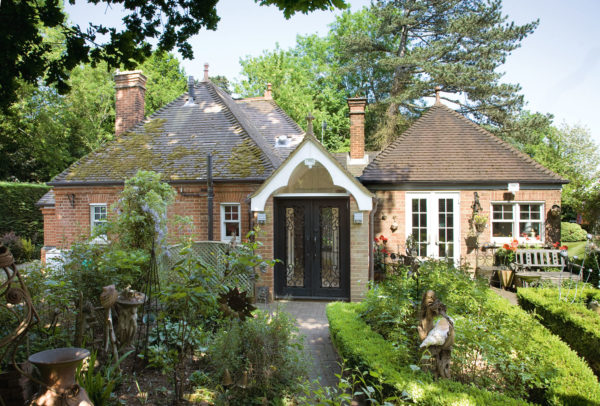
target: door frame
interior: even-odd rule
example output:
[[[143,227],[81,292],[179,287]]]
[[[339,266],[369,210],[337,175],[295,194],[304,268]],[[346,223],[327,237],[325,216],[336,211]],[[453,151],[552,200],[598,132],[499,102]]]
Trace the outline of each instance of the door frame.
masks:
[[[439,259],[439,255],[435,251],[438,245],[439,213],[439,198],[451,198],[455,201],[454,210],[454,253],[454,263],[459,265],[461,250],[461,241],[460,226],[461,222],[460,191],[426,191],[422,192],[405,192],[405,234],[407,239],[412,233],[412,208],[411,199],[416,198],[423,198],[427,199],[427,235],[428,239],[427,248],[427,256],[432,258]]]
[[[274,207],[274,236],[273,253],[275,259],[280,259],[274,265],[274,290],[276,299],[286,297],[311,299],[348,300],[350,296],[350,231],[349,197],[333,197],[329,196],[319,197],[310,197],[275,197],[273,201]],[[335,204],[339,209],[340,279],[340,288],[323,288],[319,286],[321,256],[315,254],[313,247],[317,246],[320,252],[321,238],[314,239],[315,227],[319,228],[318,215],[318,208],[327,204]],[[286,222],[285,213],[286,204],[291,202],[297,203],[309,208],[305,213],[304,245],[304,269],[305,287],[301,288],[285,287],[286,269],[285,271],[286,237],[285,226]]]

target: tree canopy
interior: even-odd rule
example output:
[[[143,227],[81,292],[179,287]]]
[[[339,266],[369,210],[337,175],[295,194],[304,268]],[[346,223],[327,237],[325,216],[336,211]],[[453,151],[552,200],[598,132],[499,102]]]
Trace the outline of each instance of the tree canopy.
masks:
[[[0,162],[0,180],[39,181],[47,181],[78,159],[113,137],[115,116],[114,103],[115,92],[113,78],[105,63],[99,63],[95,68],[88,64],[79,66],[72,70],[69,80],[70,91],[65,95],[60,95],[55,86],[36,86],[22,82],[18,88],[18,101],[10,106],[4,113],[0,113],[0,152],[3,158]],[[155,52],[139,67],[148,78],[146,88],[146,116],[151,114],[186,91],[186,78],[179,62],[173,55],[162,52]]]
[[[177,49],[184,58],[191,59],[194,54],[188,40],[202,29],[215,30],[219,21],[216,8],[218,0],[191,1],[185,0],[87,0],[88,3],[123,7],[125,14],[122,20],[123,28],[109,27],[90,21],[89,26],[84,28],[70,23],[64,13],[61,0],[5,0],[0,3],[0,67],[0,108],[6,108],[17,99],[20,82],[34,84],[43,77],[46,85],[54,84],[60,95],[69,90],[69,72],[81,63],[90,63],[94,66],[102,61],[109,69],[122,66],[126,69],[131,69],[145,60],[152,52],[149,40],[156,40],[158,49],[165,51]],[[344,0],[254,0],[261,5],[273,5],[279,8],[287,19],[297,12],[307,13],[312,11],[346,7]],[[47,28],[53,28],[59,31],[62,38],[56,42],[44,35]],[[103,35],[108,37],[107,42],[100,42]],[[75,4],[75,0],[69,0],[69,4]]]

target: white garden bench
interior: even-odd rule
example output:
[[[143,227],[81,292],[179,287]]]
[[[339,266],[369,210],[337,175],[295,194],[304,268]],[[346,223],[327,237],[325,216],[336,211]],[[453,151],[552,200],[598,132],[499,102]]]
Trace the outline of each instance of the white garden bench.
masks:
[[[521,281],[528,285],[533,282],[537,282],[542,279],[561,279],[564,270],[567,264],[567,257],[562,255],[560,250],[534,249],[520,249],[515,252],[515,260],[513,263],[513,268],[515,271],[515,276]],[[560,269],[560,272],[545,272],[533,271],[536,269],[552,269],[550,268]]]

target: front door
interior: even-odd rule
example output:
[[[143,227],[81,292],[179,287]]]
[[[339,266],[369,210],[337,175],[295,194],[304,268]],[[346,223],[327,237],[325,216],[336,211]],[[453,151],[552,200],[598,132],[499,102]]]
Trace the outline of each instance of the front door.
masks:
[[[278,297],[287,296],[313,298],[349,298],[349,199],[296,199],[280,198],[275,200],[275,257],[280,261],[275,264],[275,292]]]
[[[407,237],[411,236],[416,247],[418,256],[452,260],[457,264],[460,257],[459,210],[459,193],[453,193],[430,192],[431,193],[407,193],[406,203],[407,221],[406,227]]]

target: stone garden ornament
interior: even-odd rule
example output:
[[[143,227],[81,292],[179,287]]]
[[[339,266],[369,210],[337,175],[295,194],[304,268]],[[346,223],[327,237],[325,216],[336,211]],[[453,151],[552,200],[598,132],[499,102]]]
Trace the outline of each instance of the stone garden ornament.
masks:
[[[428,290],[423,294],[420,312],[420,320],[417,328],[421,342],[420,348],[425,348],[429,351],[433,358],[435,363],[435,372],[438,377],[445,378],[450,378],[450,366],[451,352],[454,342],[455,335],[454,330],[454,322],[446,313],[446,308],[444,304],[437,299],[434,291]],[[435,317],[439,318],[434,324]]]

